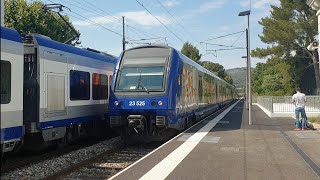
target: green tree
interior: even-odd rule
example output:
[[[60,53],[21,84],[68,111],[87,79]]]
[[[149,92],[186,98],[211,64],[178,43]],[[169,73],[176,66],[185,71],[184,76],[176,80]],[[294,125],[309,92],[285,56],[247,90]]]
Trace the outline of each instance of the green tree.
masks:
[[[224,80],[230,84],[233,84],[233,80],[231,76],[229,74],[226,74],[225,78],[224,76]]]
[[[288,83],[289,86],[280,87],[282,88],[287,88],[282,91],[283,94],[278,90],[270,88],[269,93],[274,90],[279,95],[283,95],[293,90],[295,86],[300,86],[304,90],[310,89],[319,76],[319,71],[315,72],[313,77],[310,77],[305,70],[307,68],[311,65],[318,62],[312,62],[312,54],[306,48],[313,40],[313,36],[317,34],[317,22],[315,12],[306,5],[305,1],[297,0],[280,0],[280,6],[271,6],[271,15],[262,19],[259,23],[263,26],[263,33],[260,37],[261,41],[270,45],[266,48],[258,48],[252,51],[252,56],[262,58],[268,58],[266,65],[260,65],[259,69],[255,70],[253,74],[253,90],[257,93],[266,93],[258,86],[265,84],[275,78],[289,78],[283,81]],[[270,74],[270,72],[263,72],[267,71],[279,63],[286,67],[290,74],[289,76],[282,76],[284,72],[280,72],[281,69],[276,69],[280,71],[273,71],[274,75]],[[301,86],[303,81],[311,82],[305,87]],[[303,65],[302,67],[296,64]],[[265,69],[261,69],[262,66]]]
[[[225,76],[225,70],[223,66],[218,63],[208,62],[210,61],[205,61],[201,63],[203,67],[214,73],[214,74],[223,79]]]
[[[201,59],[201,54],[200,54],[198,49],[190,43],[188,42],[186,42],[183,46],[181,50],[181,53],[185,55],[194,61],[198,63],[199,63],[200,57]]]
[[[201,62],[201,64],[202,66],[210,71],[222,79],[223,79],[227,82],[231,84],[233,84],[233,80],[231,76],[226,73],[224,67],[218,63],[208,62],[210,61],[203,61],[205,62]]]
[[[49,37],[54,40],[61,42],[65,42],[74,36],[70,29],[57,14],[52,13],[48,12],[44,12],[42,9],[43,3],[39,1],[32,2],[23,0],[5,0],[5,26],[11,28],[15,29],[23,36],[29,33],[36,33],[44,35]],[[67,15],[63,17],[71,24]]]

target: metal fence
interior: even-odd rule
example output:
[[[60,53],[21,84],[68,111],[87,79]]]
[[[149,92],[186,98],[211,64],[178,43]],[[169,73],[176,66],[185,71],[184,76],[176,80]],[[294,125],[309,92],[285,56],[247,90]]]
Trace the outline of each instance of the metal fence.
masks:
[[[295,110],[295,105],[291,103],[291,96],[260,96],[262,97],[257,97],[257,103],[262,106],[266,109],[272,113],[279,113],[294,112]],[[305,104],[305,111],[308,112],[315,113],[320,112],[320,96],[306,96],[307,101]]]

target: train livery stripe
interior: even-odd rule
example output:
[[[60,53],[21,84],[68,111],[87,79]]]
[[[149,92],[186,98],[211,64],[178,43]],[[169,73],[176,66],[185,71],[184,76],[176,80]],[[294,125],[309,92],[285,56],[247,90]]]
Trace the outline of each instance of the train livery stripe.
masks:
[[[65,52],[67,52],[78,55],[91,58],[109,63],[116,64],[117,61],[113,59],[116,59],[116,57],[104,55],[93,52],[75,47],[71,46],[58,42],[52,40],[41,36],[39,35],[35,35],[35,39],[37,40],[38,45],[54,49],[59,50]]]
[[[6,141],[17,139],[21,139],[21,138],[23,135],[23,127],[21,126],[17,126],[15,127],[5,128],[1,129],[1,142]]]
[[[1,27],[1,39],[6,39],[8,40],[17,42],[22,43],[22,40],[20,36],[16,30],[8,29],[10,28]]]
[[[101,115],[94,115],[92,116],[87,116],[74,118],[58,120],[54,120],[46,122],[42,122],[40,123],[40,127],[42,130],[49,129],[57,127],[63,127],[68,126],[72,124],[75,125],[77,124],[89,122],[95,120],[102,120]],[[107,115],[104,116],[107,117]]]

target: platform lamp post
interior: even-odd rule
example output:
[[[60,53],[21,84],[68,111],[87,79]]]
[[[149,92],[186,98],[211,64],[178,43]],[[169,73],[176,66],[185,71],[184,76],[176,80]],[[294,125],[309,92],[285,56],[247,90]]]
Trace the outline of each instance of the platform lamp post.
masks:
[[[249,121],[249,125],[253,124],[252,123],[252,117],[251,119],[252,111],[252,103],[251,86],[251,68],[250,51],[250,13],[251,11],[249,9],[248,11],[244,11],[240,12],[238,16],[247,16],[248,22],[248,26],[246,31],[247,49],[247,65],[248,83],[248,92],[247,96],[249,108],[248,117]]]
[[[248,92],[248,69],[246,66],[246,73],[245,88],[244,86],[246,98],[245,100],[246,108],[248,111],[249,107],[248,98],[247,98],[249,93]],[[248,58],[247,57],[249,56],[244,56],[240,57],[243,58],[247,59],[246,64],[248,64]]]

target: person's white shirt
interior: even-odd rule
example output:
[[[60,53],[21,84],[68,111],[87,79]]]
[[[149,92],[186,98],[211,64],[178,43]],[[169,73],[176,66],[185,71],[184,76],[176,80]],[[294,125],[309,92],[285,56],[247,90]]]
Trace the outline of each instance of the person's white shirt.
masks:
[[[298,92],[292,96],[292,102],[293,102],[295,103],[295,107],[298,108],[303,108],[305,107],[306,97],[304,93]]]

